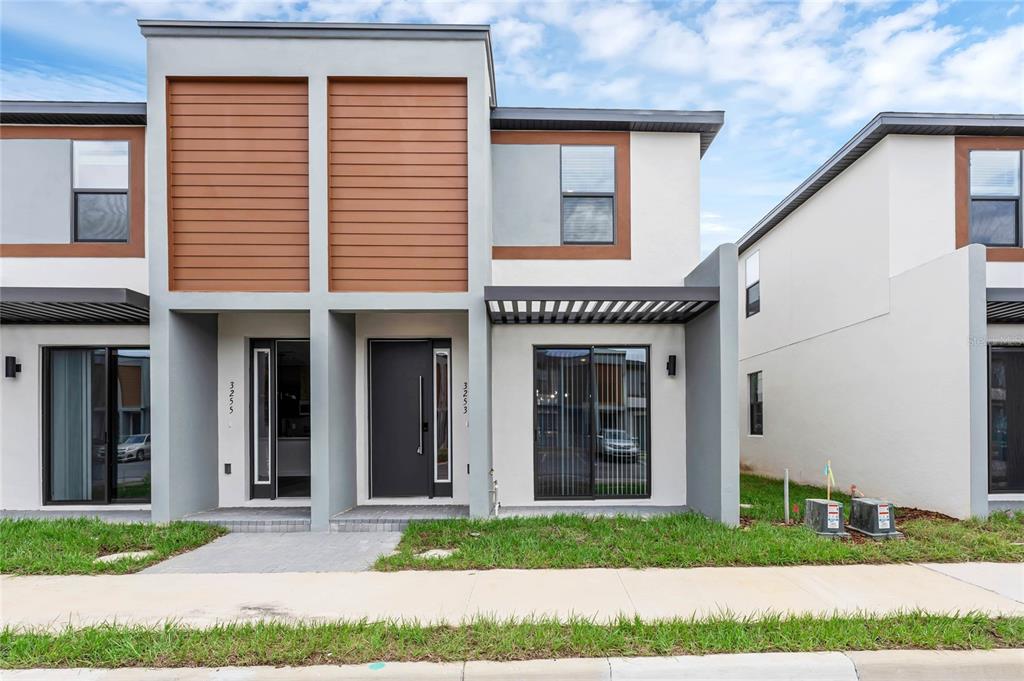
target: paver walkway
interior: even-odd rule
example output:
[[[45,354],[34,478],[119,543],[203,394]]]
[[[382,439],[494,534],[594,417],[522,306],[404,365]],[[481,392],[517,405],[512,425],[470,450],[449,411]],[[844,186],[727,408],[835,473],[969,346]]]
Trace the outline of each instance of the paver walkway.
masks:
[[[164,561],[144,570],[143,574],[166,574],[318,572],[357,571],[369,569],[378,557],[395,549],[401,537],[401,532],[322,533],[289,532],[285,533],[232,533],[196,549]]]
[[[737,616],[755,616],[771,612],[825,615],[836,612],[882,614],[915,609],[938,614],[977,611],[995,615],[1024,615],[1024,602],[969,582],[971,569],[954,578],[922,565],[878,565],[626,570],[622,569],[364,572],[245,574],[151,574],[83,576],[0,577],[3,624],[54,628],[107,622],[155,624],[172,619],[187,626],[206,627],[220,622],[268,619],[282,620],[395,619],[454,623],[481,616],[508,618],[581,616],[607,622],[623,614],[648,619],[704,617],[727,613]],[[998,572],[1002,584],[1024,579],[1024,564],[981,564],[989,583]]]
[[[493,681],[504,680],[527,681],[678,681],[720,681],[756,679],[760,681],[943,681],[1019,681],[1024,671],[1024,650],[992,650],[988,651],[897,651],[794,653],[781,653],[635,658],[606,658],[539,660],[521,662],[395,663],[339,666],[158,669],[78,670],[25,670],[5,672],[5,681],[51,681],[74,679],[81,681],[134,681],[140,678],[155,681],[353,681]]]

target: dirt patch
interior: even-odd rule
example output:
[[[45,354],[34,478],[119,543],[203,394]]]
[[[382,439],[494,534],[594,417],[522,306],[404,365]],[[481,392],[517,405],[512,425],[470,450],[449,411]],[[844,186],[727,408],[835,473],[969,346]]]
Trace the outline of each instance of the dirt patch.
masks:
[[[931,520],[953,522],[959,522],[957,519],[937,512],[914,508],[897,506],[896,509],[896,517],[897,523],[904,521],[915,520]]]

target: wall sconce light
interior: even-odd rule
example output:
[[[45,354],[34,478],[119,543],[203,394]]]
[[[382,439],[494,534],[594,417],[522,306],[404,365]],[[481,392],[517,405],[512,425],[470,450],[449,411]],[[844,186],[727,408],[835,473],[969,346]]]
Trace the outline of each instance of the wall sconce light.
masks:
[[[5,378],[16,378],[18,373],[22,371],[22,366],[17,360],[15,356],[5,356],[5,372],[4,374]]]
[[[674,355],[669,355],[666,367],[667,372],[668,376],[672,377],[676,376],[677,370],[676,371],[677,363],[677,356],[673,354]]]

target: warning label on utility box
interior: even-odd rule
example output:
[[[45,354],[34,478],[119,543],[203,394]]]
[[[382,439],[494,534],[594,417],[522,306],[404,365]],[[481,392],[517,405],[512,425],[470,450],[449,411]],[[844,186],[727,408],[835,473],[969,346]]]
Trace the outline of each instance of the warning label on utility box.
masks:
[[[840,513],[838,504],[834,503],[829,503],[827,507],[827,529],[838,529],[840,526]]]
[[[890,508],[888,504],[878,504],[878,528],[881,530],[889,530],[891,525],[890,514]]]

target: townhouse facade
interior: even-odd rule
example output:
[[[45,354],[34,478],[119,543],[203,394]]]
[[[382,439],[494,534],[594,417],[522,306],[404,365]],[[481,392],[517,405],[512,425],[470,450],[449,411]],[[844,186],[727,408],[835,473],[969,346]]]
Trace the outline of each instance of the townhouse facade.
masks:
[[[212,509],[308,508],[310,528],[324,531],[339,514],[354,508],[448,506],[485,518],[503,507],[615,505],[691,508],[731,524],[738,521],[736,246],[724,245],[701,262],[699,247],[699,161],[723,123],[723,113],[498,107],[488,27],[462,26],[139,21],[147,46],[147,100],[126,106],[4,102],[0,107],[4,205],[0,236],[0,339],[14,374],[3,380],[2,509],[44,509],[106,503],[145,510],[161,523]]]
[[[823,468],[830,459],[838,484],[906,506],[935,510],[961,518],[1024,505],[1024,244],[1022,240],[1021,155],[1024,144],[1024,115],[881,113],[739,240],[741,461],[752,470],[780,477],[787,468],[796,481],[824,484]]]

